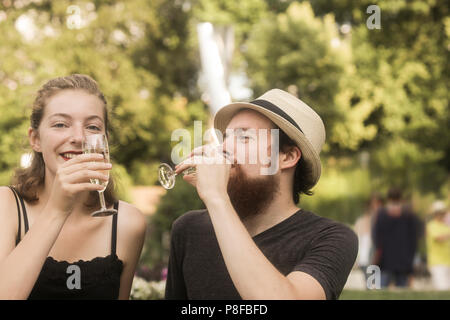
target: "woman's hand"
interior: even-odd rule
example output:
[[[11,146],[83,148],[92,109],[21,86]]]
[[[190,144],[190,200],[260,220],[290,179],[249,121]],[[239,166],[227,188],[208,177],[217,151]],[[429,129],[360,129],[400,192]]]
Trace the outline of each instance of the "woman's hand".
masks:
[[[109,175],[105,174],[105,171],[109,171],[113,166],[109,163],[105,163],[103,155],[99,154],[82,154],[67,161],[59,167],[55,176],[49,200],[47,205],[68,216],[72,211],[78,199],[79,194],[85,191],[98,191],[103,190],[104,186],[91,183],[89,179],[96,179],[108,181]]]

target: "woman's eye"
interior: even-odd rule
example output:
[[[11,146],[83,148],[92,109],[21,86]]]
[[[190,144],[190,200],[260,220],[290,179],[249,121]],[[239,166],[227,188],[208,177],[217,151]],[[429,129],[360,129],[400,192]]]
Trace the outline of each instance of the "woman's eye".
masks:
[[[60,128],[66,127],[67,126],[63,123],[57,123],[53,125],[53,127]]]
[[[92,125],[91,125],[87,127],[87,129],[97,131],[101,131],[101,130],[98,126]]]

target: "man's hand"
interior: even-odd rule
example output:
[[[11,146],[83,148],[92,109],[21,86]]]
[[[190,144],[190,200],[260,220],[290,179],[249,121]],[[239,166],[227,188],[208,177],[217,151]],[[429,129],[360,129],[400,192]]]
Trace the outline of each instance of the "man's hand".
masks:
[[[178,165],[176,167],[176,173],[178,174],[191,167],[195,167],[197,172],[183,176],[185,181],[195,186],[200,197],[205,203],[211,200],[219,198],[227,195],[227,187],[231,165],[231,161],[224,156],[221,146],[206,145],[195,149],[187,159]]]
[[[203,154],[201,158],[201,163],[197,165],[196,173],[197,175],[197,191],[201,199],[207,204],[209,201],[227,196],[227,188],[230,172],[231,165],[228,160],[224,157],[222,152],[216,148],[208,145],[203,148]]]

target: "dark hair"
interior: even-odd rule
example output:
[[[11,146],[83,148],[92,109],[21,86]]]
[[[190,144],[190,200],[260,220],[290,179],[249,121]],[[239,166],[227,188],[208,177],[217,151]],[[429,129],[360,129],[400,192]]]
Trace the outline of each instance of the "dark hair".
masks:
[[[387,199],[393,201],[397,202],[398,201],[402,200],[402,193],[401,189],[400,189],[396,187],[391,187],[388,192],[387,195]]]
[[[32,113],[30,119],[32,129],[37,131],[42,120],[44,110],[49,98],[64,90],[83,90],[90,94],[97,96],[104,103],[105,132],[108,137],[108,119],[107,102],[96,81],[86,75],[75,74],[68,76],[55,78],[50,80],[41,87],[37,94],[32,106]],[[37,193],[39,187],[44,185],[45,177],[45,163],[42,154],[33,150],[32,164],[28,168],[16,170],[13,182],[19,194],[27,201],[34,202],[39,199]],[[107,187],[104,193],[106,203],[109,207],[117,200],[114,191],[114,182],[112,177],[110,177]],[[98,196],[96,191],[92,191],[86,204],[87,207],[93,207],[98,205]]]
[[[311,195],[314,193],[310,190],[314,185],[314,181],[312,172],[312,168],[310,164],[306,162],[302,155],[295,168],[293,185],[292,190],[292,195],[294,203],[296,204],[299,202],[301,194]],[[283,131],[279,127],[279,142],[280,152],[287,152],[291,148],[298,145]]]

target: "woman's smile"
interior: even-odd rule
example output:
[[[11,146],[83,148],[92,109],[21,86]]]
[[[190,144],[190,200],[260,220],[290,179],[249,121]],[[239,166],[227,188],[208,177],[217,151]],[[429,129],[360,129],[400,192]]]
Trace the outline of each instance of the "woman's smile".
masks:
[[[76,157],[78,155],[83,153],[80,151],[67,151],[69,152],[60,153],[60,156],[65,160],[63,161],[67,161]]]

